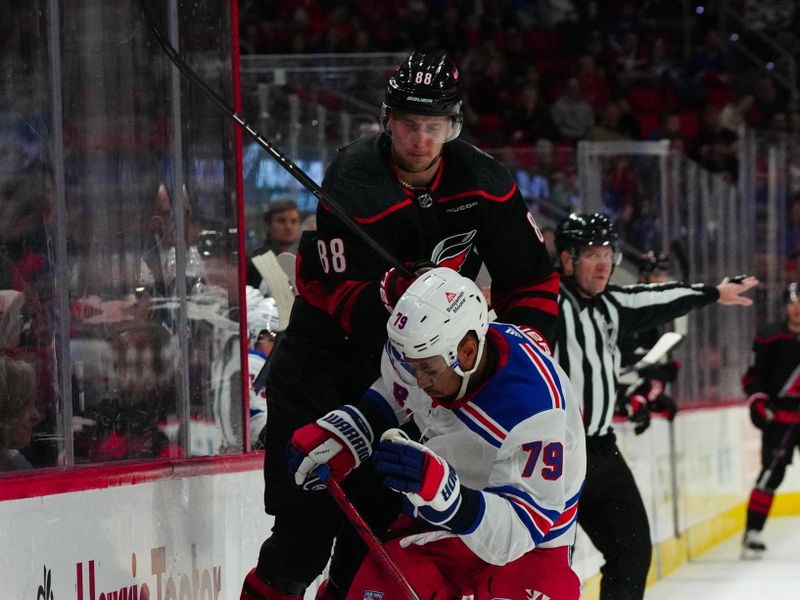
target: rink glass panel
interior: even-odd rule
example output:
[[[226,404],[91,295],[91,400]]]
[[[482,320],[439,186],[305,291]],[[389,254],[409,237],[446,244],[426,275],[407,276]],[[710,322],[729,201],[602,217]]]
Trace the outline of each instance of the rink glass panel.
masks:
[[[241,56],[243,114],[261,133],[319,184],[326,168],[339,148],[366,134],[380,130],[378,115],[388,77],[407,55],[403,53],[372,53],[374,54],[245,55]],[[243,171],[245,188],[246,239],[249,251],[258,248],[264,239],[263,214],[275,200],[295,200],[304,217],[315,213],[317,198],[302,186],[258,145],[246,139],[244,143]]]
[[[36,374],[36,406],[42,418],[22,455],[35,467],[241,452],[243,448],[236,225],[232,127],[205,98],[179,77],[146,25],[138,0],[60,2],[5,3],[1,12],[0,134],[3,138],[0,167],[3,315],[2,353],[33,364]],[[230,4],[150,0],[163,32],[219,95],[231,97]],[[11,303],[18,291],[23,300]]]
[[[624,238],[641,249],[667,253],[671,261],[671,278],[691,283],[700,282],[716,286],[725,275],[756,274],[765,285],[747,295],[757,300],[757,308],[725,307],[714,304],[688,314],[685,320],[674,324],[675,329],[686,333],[686,338],[674,353],[681,363],[681,370],[672,393],[681,406],[741,400],[740,379],[747,367],[753,337],[766,309],[780,294],[776,281],[785,277],[783,248],[777,242],[785,225],[786,194],[779,189],[779,177],[760,181],[762,199],[747,191],[751,181],[750,168],[764,169],[757,156],[761,154],[773,155],[773,174],[780,171],[774,148],[767,140],[760,149],[755,141],[760,134],[742,132],[739,144],[740,174],[738,181],[710,172],[664,142],[580,142],[578,154],[581,188],[582,210],[607,212],[618,221]],[[632,199],[640,211],[632,216],[626,209]],[[632,195],[620,204],[620,194]]]

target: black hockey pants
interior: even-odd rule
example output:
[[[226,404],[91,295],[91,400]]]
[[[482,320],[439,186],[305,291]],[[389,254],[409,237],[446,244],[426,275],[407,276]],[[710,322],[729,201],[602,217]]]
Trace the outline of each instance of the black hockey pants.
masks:
[[[614,434],[602,436],[588,436],[587,441],[587,474],[578,509],[578,521],[595,546],[604,556],[605,564],[601,569],[601,600],[639,600],[643,599],[646,580],[652,556],[652,547],[648,519],[642,499],[630,470],[617,448]]]
[[[265,439],[265,505],[267,513],[276,516],[271,536],[262,545],[256,572],[259,577],[279,588],[286,587],[296,589],[296,584],[308,584],[322,572],[330,556],[334,537],[336,542],[329,575],[342,588],[346,590],[361,563],[366,547],[326,492],[306,492],[294,485],[289,476],[285,451],[293,431],[343,404],[356,402],[379,375],[379,354],[363,352],[363,345],[336,338],[334,333],[325,329],[325,322],[312,323],[313,311],[296,302],[295,308],[310,310],[311,318],[302,319],[303,329],[291,327],[272,355],[267,384],[268,415]],[[386,488],[369,462],[350,475],[343,483],[344,490],[377,535],[386,530],[400,512],[400,495]]]

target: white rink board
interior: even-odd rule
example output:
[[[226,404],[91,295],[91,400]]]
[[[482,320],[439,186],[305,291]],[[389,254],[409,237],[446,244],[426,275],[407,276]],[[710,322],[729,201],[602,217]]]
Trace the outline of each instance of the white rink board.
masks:
[[[36,600],[39,586],[44,586],[45,569],[51,573],[50,589],[55,600],[118,600],[122,598],[148,600],[226,600],[238,597],[244,575],[255,563],[269,524],[263,509],[263,482],[261,469],[244,472],[160,480],[141,484],[0,502],[0,517],[4,542],[0,548],[0,598],[12,600]],[[77,586],[82,578],[82,592]]]
[[[260,468],[249,471],[158,480],[145,483],[0,502],[0,522],[4,543],[0,549],[0,600],[36,600],[39,586],[44,586],[44,568],[50,572],[54,600],[115,600],[123,598],[120,590],[126,590],[128,600],[135,585],[138,600],[226,600],[238,597],[243,576],[255,564],[260,546],[271,525],[262,505],[263,480]],[[737,505],[744,505],[759,468],[760,433],[750,425],[745,407],[679,411],[674,426],[677,440],[680,530],[712,518]],[[617,425],[618,442],[639,483],[650,519],[653,538],[657,543],[674,535],[671,483],[669,477],[669,429],[665,420],[655,418],[648,432],[636,437],[627,423]],[[584,580],[598,573],[603,559],[580,531],[574,558],[574,568]],[[779,493],[800,490],[800,466],[790,467]],[[313,598],[314,585],[305,597]],[[78,588],[79,576],[82,580],[82,593]]]
[[[677,459],[678,532],[682,534],[692,526],[708,521],[738,505],[745,505],[760,468],[760,432],[751,424],[747,408],[743,405],[716,408],[683,410],[678,413],[673,424]],[[647,511],[654,545],[675,536],[675,526],[672,485],[670,480],[669,425],[663,418],[654,418],[649,430],[636,437],[631,423],[615,423],[618,445],[635,477]],[[604,561],[583,532],[579,530],[572,566],[584,581],[598,572]],[[789,468],[777,494],[800,491],[800,464]],[[656,565],[660,558],[656,547]]]

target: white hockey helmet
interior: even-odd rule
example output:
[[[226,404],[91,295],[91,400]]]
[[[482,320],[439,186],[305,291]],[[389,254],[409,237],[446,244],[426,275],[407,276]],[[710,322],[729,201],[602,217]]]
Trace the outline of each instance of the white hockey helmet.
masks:
[[[482,353],[488,325],[488,307],[484,295],[473,281],[448,268],[438,267],[422,274],[406,291],[397,303],[387,324],[388,338],[388,350],[398,372],[411,370],[405,366],[406,359],[419,359],[441,356],[449,367],[464,379],[457,400],[465,393],[469,377],[478,365]],[[477,335],[479,347],[477,358],[472,369],[464,370],[460,365],[457,352],[460,341],[471,331]]]
[[[274,298],[268,297],[262,297],[248,302],[247,321],[249,340],[251,347],[258,339],[260,334],[265,331],[273,336],[278,333],[280,324],[277,306]]]

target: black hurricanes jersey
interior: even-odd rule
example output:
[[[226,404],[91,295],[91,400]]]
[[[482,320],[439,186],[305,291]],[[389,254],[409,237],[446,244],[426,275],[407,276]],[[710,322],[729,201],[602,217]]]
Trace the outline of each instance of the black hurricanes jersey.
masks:
[[[322,187],[370,236],[399,261],[410,264],[424,258],[459,271],[462,275],[475,279],[483,261],[492,277],[492,305],[502,321],[532,326],[549,338],[554,334],[557,315],[558,276],[552,267],[538,227],[527,210],[512,176],[500,163],[468,143],[458,140],[445,144],[438,171],[426,189],[413,191],[401,185],[388,164],[390,139],[382,133],[360,139],[339,151],[326,173]],[[385,325],[388,314],[379,296],[379,281],[390,266],[367,245],[348,230],[322,202],[317,209],[317,235],[306,237],[301,245],[298,270],[298,289],[302,299],[328,314],[345,333],[369,339],[385,338]]]
[[[785,322],[770,325],[757,335],[753,344],[754,359],[742,381],[745,392],[749,395],[759,392],[766,393],[771,399],[778,410],[800,410],[800,333],[790,331]]]

